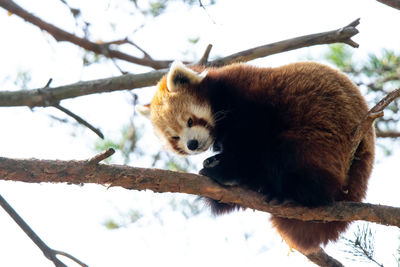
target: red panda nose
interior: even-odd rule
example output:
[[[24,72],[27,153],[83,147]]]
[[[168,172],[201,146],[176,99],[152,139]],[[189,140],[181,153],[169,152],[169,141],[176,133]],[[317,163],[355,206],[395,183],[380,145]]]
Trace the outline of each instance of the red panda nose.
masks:
[[[192,151],[197,149],[199,144],[197,140],[193,139],[191,141],[190,139],[187,143],[187,146],[189,150],[193,150]]]

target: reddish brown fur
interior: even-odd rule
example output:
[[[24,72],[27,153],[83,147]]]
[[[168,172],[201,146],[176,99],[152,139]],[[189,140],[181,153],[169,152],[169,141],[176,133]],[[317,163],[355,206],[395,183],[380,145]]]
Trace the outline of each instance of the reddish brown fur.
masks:
[[[209,72],[209,76],[227,76],[223,77],[239,87],[251,89],[243,92],[246,98],[253,98],[255,102],[259,99],[267,99],[288,107],[288,117],[282,119],[292,122],[292,129],[284,134],[288,139],[296,141],[301,146],[300,159],[305,163],[323,167],[336,176],[341,187],[336,189],[336,200],[361,201],[365,196],[374,158],[374,131],[372,126],[357,150],[356,156],[348,175],[345,172],[350,161],[351,141],[356,127],[368,110],[368,106],[357,88],[344,74],[316,63],[298,63],[268,70],[239,65],[235,65]],[[326,244],[330,241],[335,241],[348,226],[348,222],[314,223],[276,217],[272,216],[271,221],[288,245],[306,253],[314,252],[319,249],[319,244]],[[315,125],[319,125],[324,131],[315,131]],[[349,91],[338,93],[338,86]],[[315,106],[310,111],[303,113],[311,105]],[[301,77],[305,72],[308,77],[306,80]],[[339,149],[340,153],[329,153]],[[312,92],[308,92],[308,88],[313,88]],[[264,90],[270,87],[275,90]],[[320,81],[323,76],[325,81]]]
[[[315,63],[296,63],[276,68],[259,68],[238,64],[216,69],[210,68],[206,77],[200,88],[205,88],[213,81],[223,81],[225,86],[232,90],[232,94],[240,95],[245,100],[250,102],[271,104],[286,107],[281,120],[291,126],[281,134],[287,140],[297,145],[297,159],[299,163],[309,166],[316,166],[320,169],[326,171],[331,177],[335,177],[330,189],[334,194],[334,200],[361,201],[365,196],[374,158],[374,131],[372,127],[361,143],[356,153],[356,157],[348,173],[346,173],[350,159],[351,143],[354,130],[368,110],[368,106],[355,85],[343,74],[326,66]],[[347,222],[316,223],[282,218],[272,216],[271,221],[286,242],[292,247],[304,253],[314,252],[319,249],[319,245],[335,241],[348,225]],[[187,110],[186,105],[192,104],[193,92],[196,96],[195,101],[202,103],[207,103],[207,96],[203,94],[199,88],[188,85],[187,89],[191,94],[183,93],[178,96],[167,95],[166,82],[164,77],[159,84],[159,90],[151,104],[152,109],[160,109],[153,113],[153,122],[158,123],[158,127],[163,128],[172,121],[167,118],[178,114],[168,114],[161,110],[167,99],[179,107],[177,111]],[[203,70],[199,67],[194,70]]]

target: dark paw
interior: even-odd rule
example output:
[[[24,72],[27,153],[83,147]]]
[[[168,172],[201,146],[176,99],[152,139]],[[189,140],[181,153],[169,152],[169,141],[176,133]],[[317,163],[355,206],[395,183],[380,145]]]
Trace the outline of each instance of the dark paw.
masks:
[[[203,163],[204,168],[199,171],[199,174],[206,176],[212,179],[218,183],[222,185],[229,186],[235,186],[240,184],[239,179],[235,178],[235,176],[232,172],[232,167],[227,164],[226,164],[219,159],[221,159],[219,154],[212,157],[206,159]]]
[[[214,168],[204,168],[199,171],[199,174],[206,176],[210,178],[216,182],[222,185],[227,186],[236,186],[240,184],[239,180],[232,178],[229,175],[225,176],[217,172],[219,171]]]
[[[213,168],[220,164],[220,159],[218,158],[220,158],[219,154],[208,158],[203,161],[203,167],[206,168]]]

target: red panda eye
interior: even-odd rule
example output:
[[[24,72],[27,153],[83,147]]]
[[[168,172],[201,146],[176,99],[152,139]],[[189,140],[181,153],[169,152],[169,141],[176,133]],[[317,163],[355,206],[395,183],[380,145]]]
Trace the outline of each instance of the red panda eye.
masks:
[[[180,140],[180,137],[178,136],[172,136],[172,139],[175,140]]]
[[[190,129],[191,126],[192,128],[193,122],[192,118],[188,118],[190,119],[188,120],[187,125]]]

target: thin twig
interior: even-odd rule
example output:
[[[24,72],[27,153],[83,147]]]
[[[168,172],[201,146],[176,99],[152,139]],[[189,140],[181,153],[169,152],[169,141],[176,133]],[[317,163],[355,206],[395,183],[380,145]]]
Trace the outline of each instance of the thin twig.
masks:
[[[54,79],[50,78],[44,87],[45,88],[49,88],[53,80]]]
[[[59,251],[55,251],[45,244],[43,241],[32,229],[18,214],[0,194],[0,205],[26,234],[39,248],[43,253],[47,259],[51,260],[55,265],[57,267],[68,267],[56,257],[57,254],[64,255],[64,256],[69,255],[69,258],[75,261],[83,267],[87,267],[87,265],[67,253]]]
[[[104,139],[104,136],[102,132],[97,128],[96,128],[89,123],[85,120],[79,116],[67,109],[58,104],[54,104],[53,106],[61,111],[75,119],[77,122],[85,126],[91,130],[95,133],[102,139]]]
[[[101,42],[100,45],[107,47],[111,45],[118,45],[129,44],[133,46],[141,52],[142,52],[145,58],[151,59],[151,56],[143,49],[135,43],[127,38],[122,39],[106,42]]]
[[[83,267],[89,267],[89,266],[70,254],[62,251],[54,250],[53,251],[54,253],[58,255],[61,255],[70,259]]]
[[[70,10],[71,14],[75,17],[73,18],[77,18],[81,13],[80,9],[74,8],[73,8],[70,6],[68,4],[65,0],[59,0]]]
[[[351,159],[353,159],[358,147],[360,143],[363,139],[365,135],[370,129],[376,119],[384,115],[383,110],[394,100],[400,96],[400,87],[388,94],[372,108],[370,110],[354,131],[353,137],[352,150],[350,155],[352,155]],[[351,165],[352,160],[349,164]]]
[[[212,22],[214,24],[216,24],[215,20],[214,20],[208,12],[206,8],[203,4],[201,0],[197,0],[199,1],[200,8],[201,7]]]
[[[138,45],[132,41],[128,39],[127,40],[129,44],[130,44],[143,53],[144,57],[145,58],[152,59],[152,57],[142,48]]]

